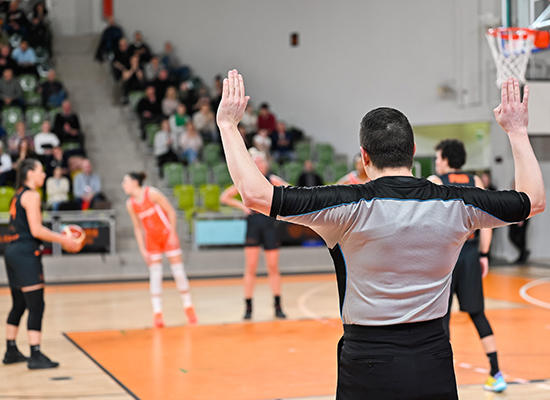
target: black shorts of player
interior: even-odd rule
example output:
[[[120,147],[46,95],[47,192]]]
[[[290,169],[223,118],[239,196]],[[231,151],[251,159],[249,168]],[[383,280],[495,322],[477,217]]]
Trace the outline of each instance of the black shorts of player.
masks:
[[[338,380],[336,400],[378,399],[391,400],[458,400],[456,381],[454,372],[452,348],[443,328],[442,318],[435,320],[386,326],[344,325],[344,334],[338,346]]]
[[[18,288],[36,285],[44,283],[43,268],[41,258],[41,253],[38,242],[32,240],[21,240],[9,243],[5,247],[4,255],[8,279],[10,287]]]
[[[247,227],[245,247],[254,247],[262,245],[265,250],[274,250],[279,248],[280,244],[277,233],[277,225],[278,223],[276,219],[261,214],[258,213],[247,216]]]
[[[456,293],[459,303],[461,312],[476,313],[484,310],[484,301],[482,281],[482,273],[479,258],[479,240],[470,240],[465,243],[462,249],[453,272],[451,290],[450,305],[452,302],[452,294]]]

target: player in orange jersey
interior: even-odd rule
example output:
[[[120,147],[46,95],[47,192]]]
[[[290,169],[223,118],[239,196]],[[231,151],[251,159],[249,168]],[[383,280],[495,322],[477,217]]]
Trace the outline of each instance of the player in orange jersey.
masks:
[[[185,311],[189,324],[197,324],[197,319],[189,290],[189,283],[184,268],[179,240],[176,230],[177,215],[174,209],[166,197],[158,190],[152,187],[142,186],[146,175],[142,173],[131,172],[124,176],[122,187],[125,193],[130,196],[126,203],[127,209],[133,221],[134,231],[140,251],[149,269],[150,275],[150,288],[151,298],[154,315],[154,327],[164,327],[161,296],[163,275],[162,270],[162,259],[163,253],[167,256],[177,288],[181,294]]]
[[[362,163],[361,155],[359,153],[354,159],[356,169],[350,172],[338,180],[336,184],[347,185],[363,184],[370,181],[365,171],[364,167]]]

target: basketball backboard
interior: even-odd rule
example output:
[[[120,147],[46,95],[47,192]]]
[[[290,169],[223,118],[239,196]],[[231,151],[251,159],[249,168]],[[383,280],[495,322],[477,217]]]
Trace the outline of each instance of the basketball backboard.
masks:
[[[502,0],[502,25],[506,27],[514,26],[535,29],[544,29],[546,30],[550,28],[550,2],[547,0]]]

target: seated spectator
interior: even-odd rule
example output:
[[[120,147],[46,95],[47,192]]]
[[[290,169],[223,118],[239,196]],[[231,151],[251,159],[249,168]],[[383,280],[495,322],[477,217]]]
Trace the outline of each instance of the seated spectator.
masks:
[[[245,110],[243,117],[240,122],[244,127],[247,134],[254,134],[257,132],[258,118],[252,104],[249,102]],[[269,129],[268,132],[272,132]]]
[[[128,101],[127,98],[129,92],[134,91],[142,90],[145,80],[143,72],[140,66],[139,59],[139,55],[135,55],[130,58],[130,68],[122,70],[122,94],[123,98],[122,103],[126,105]]]
[[[124,37],[123,33],[122,28],[117,25],[115,20],[113,16],[109,16],[107,19],[108,26],[104,30],[102,33],[101,39],[95,54],[95,61],[103,62],[106,56],[109,57],[114,54],[114,53],[117,48],[120,39]]]
[[[48,12],[48,11],[45,5],[45,1],[44,0],[40,0],[34,4],[33,8],[32,17],[34,18],[38,18],[41,22],[48,23],[48,18],[47,20]]]
[[[144,70],[145,78],[147,82],[151,82],[155,81],[158,77],[159,73],[162,68],[160,64],[159,58],[155,56],[153,56],[150,61],[150,62],[145,65]]]
[[[58,211],[62,203],[68,202],[69,200],[70,183],[68,178],[63,174],[63,169],[60,167],[56,167],[53,171],[53,175],[47,178],[46,183],[46,196],[48,208],[54,211]]]
[[[215,115],[211,109],[209,100],[203,99],[199,110],[193,114],[192,120],[195,127],[202,137],[205,143],[215,142],[219,142],[219,134],[217,130]]]
[[[257,134],[253,136],[252,143],[255,148],[269,156],[271,149],[272,141],[269,135],[269,132],[265,129],[260,129]]]
[[[266,129],[270,132],[276,131],[276,119],[274,115],[270,112],[268,103],[262,103],[260,107],[257,119],[257,130]]]
[[[23,10],[19,9],[19,1],[12,1],[9,6],[9,10],[4,23],[3,28],[7,33],[9,35],[18,34],[22,36],[26,36],[28,25],[28,20]]]
[[[26,129],[25,122],[21,121],[16,123],[15,127],[16,131],[16,134],[11,136],[8,140],[8,150],[11,156],[15,156],[19,151],[19,146],[21,141],[28,141],[33,146],[33,137]]]
[[[239,123],[238,126],[239,133],[240,133],[245,145],[247,149],[251,149],[249,148],[253,147],[252,141],[254,134],[247,134],[247,133],[244,126]]]
[[[33,17],[31,21],[26,39],[28,42],[30,47],[35,49],[42,48],[47,50],[51,55],[51,34],[49,29],[45,22],[41,20],[37,17]]]
[[[31,74],[38,75],[36,68],[37,60],[36,54],[33,48],[30,47],[27,40],[22,40],[19,47],[13,50],[12,57],[16,62],[18,66],[17,71],[18,75],[21,74]]]
[[[16,155],[12,157],[13,167],[16,171],[18,169],[21,162],[26,159],[30,158],[39,159],[35,152],[33,144],[31,142],[24,140],[20,141],[18,151]]]
[[[211,109],[215,112],[217,112],[217,110],[221,101],[223,88],[223,83],[221,75],[216,75],[215,79],[214,80],[214,95],[210,102]]]
[[[177,86],[177,84],[174,80],[170,78],[167,69],[161,69],[156,80],[154,80],[151,84],[155,87],[156,93],[157,98],[162,99],[165,97],[168,87],[173,86]]]
[[[15,177],[11,158],[9,154],[4,153],[3,143],[0,140],[0,186],[6,186],[6,183],[9,181],[13,182]]]
[[[63,149],[59,146],[54,147],[51,155],[45,160],[44,165],[45,170],[47,177],[52,176],[56,168],[60,168],[63,175],[68,175],[69,173],[67,160],[64,154]]]
[[[167,118],[175,113],[180,103],[177,97],[177,92],[175,88],[171,86],[167,88],[166,92],[166,96],[162,99],[162,112]]]
[[[203,146],[203,140],[201,136],[195,128],[193,123],[189,122],[186,127],[186,131],[180,136],[180,141],[179,145],[182,159],[189,164],[193,163],[198,160],[201,151]]]
[[[186,126],[189,121],[189,117],[187,114],[186,106],[182,103],[178,103],[178,105],[174,114],[170,116],[169,120],[170,124],[171,131],[178,133],[185,132]]]
[[[319,186],[323,185],[324,183],[321,177],[315,172],[312,161],[307,159],[304,163],[304,169],[298,179],[298,186],[308,187]]]
[[[130,45],[129,49],[131,55],[138,55],[139,59],[140,66],[142,66],[146,63],[150,61],[151,57],[151,53],[148,45],[143,42],[142,34],[139,30],[134,33],[134,42]]]
[[[160,59],[163,66],[168,70],[170,74],[180,82],[188,80],[190,76],[190,70],[188,66],[182,65],[174,54],[173,49],[171,42],[167,41],[164,46],[164,51],[162,54]]]
[[[77,155],[72,155],[74,156],[67,157],[68,172],[70,180],[74,182],[75,177],[82,171],[82,164],[85,159],[83,156]]]
[[[89,159],[83,159],[81,163],[81,172],[74,177],[73,186],[73,194],[76,201],[80,203],[82,211],[94,207],[94,203],[98,201],[105,201],[105,197],[101,192],[101,182],[99,176],[93,173],[92,165]]]
[[[13,71],[15,71],[17,67],[17,63],[13,59],[11,56],[11,51],[10,46],[6,44],[1,46],[0,51],[0,73],[4,74],[3,73],[5,69],[10,69]]]
[[[272,146],[272,153],[276,161],[280,163],[287,160],[295,161],[295,154],[293,150],[293,141],[292,132],[287,130],[284,122],[281,121],[276,124],[276,130],[271,134]]]
[[[19,82],[13,75],[13,71],[10,69],[5,69],[3,73],[3,77],[0,81],[0,107],[9,106],[13,106],[24,107],[23,92],[21,86]]]
[[[165,163],[179,160],[176,152],[177,150],[177,136],[173,131],[171,133],[169,121],[166,119],[161,122],[161,130],[156,133],[154,140],[154,154],[157,159],[157,164],[159,167],[162,175],[162,167]]]
[[[184,104],[189,113],[193,110],[193,106],[197,103],[198,97],[195,92],[193,83],[190,81],[180,83],[179,98],[180,102]]]
[[[137,106],[137,110],[138,116],[140,120],[140,125],[142,132],[142,139],[145,139],[145,134],[144,127],[149,123],[154,123],[159,121],[163,118],[162,113],[161,102],[157,99],[155,89],[153,86],[147,86],[146,91],[145,89],[146,96],[140,100]]]
[[[130,58],[132,54],[130,51],[127,40],[125,38],[121,38],[118,42],[118,47],[114,50],[113,60],[111,64],[111,70],[114,78],[117,82],[121,79],[123,71],[130,68]]]
[[[34,136],[34,141],[35,151],[38,156],[40,156],[42,162],[45,158],[45,156],[50,156],[53,152],[53,148],[60,145],[60,141],[57,135],[51,132],[51,126],[50,122],[46,120],[42,123],[41,128],[41,132]]]
[[[42,106],[46,108],[55,108],[60,107],[67,96],[66,91],[61,82],[56,79],[56,73],[52,68],[48,73],[46,81],[39,86],[37,91],[41,94],[42,100]]]
[[[66,136],[77,136],[80,132],[80,126],[79,119],[76,113],[73,112],[71,102],[68,100],[64,100],[61,106],[62,108],[61,112],[57,113],[54,122],[54,126],[53,131],[60,139],[62,143]]]

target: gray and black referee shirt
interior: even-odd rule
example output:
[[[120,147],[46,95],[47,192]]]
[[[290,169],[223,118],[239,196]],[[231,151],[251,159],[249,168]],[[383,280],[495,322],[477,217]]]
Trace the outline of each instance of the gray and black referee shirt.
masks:
[[[410,177],[382,177],[363,185],[314,187],[310,188],[288,187],[275,187],[270,215],[279,219],[307,226],[316,231],[326,242],[334,262],[337,276],[341,315],[344,324],[373,325],[388,325],[430,320],[443,317],[447,311],[452,271],[464,242],[475,230],[502,226],[524,220],[530,213],[530,202],[527,194],[514,191],[487,191],[476,188],[436,185],[427,180]]]

